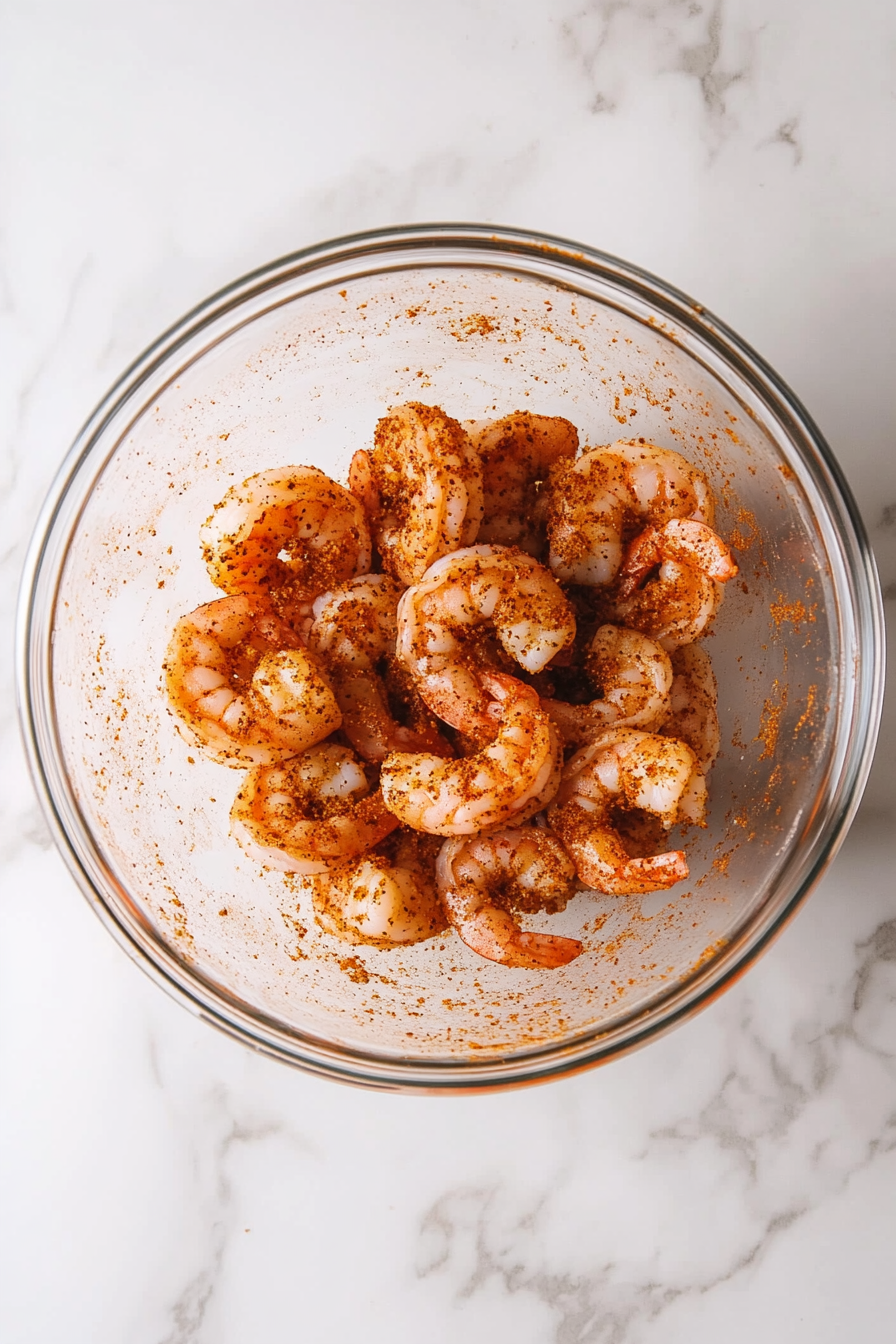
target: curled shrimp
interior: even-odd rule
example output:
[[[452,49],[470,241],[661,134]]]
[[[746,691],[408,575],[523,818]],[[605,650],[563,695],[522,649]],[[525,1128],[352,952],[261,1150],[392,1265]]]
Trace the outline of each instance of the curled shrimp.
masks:
[[[400,827],[363,857],[313,878],[313,901],[317,922],[325,931],[345,941],[385,947],[422,941],[444,931],[447,926],[445,911],[436,889],[435,864],[440,840]]]
[[[455,552],[432,565],[419,583],[406,590],[399,604],[397,654],[414,677],[422,699],[441,719],[462,731],[488,733],[494,726],[481,676],[497,652],[482,639],[492,629],[505,652],[529,673],[539,672],[561,651],[573,642],[576,621],[566,597],[548,570],[528,555],[499,547],[478,545]]]
[[[649,635],[669,651],[692,642],[705,633],[721,602],[724,584],[738,573],[738,569],[729,549],[719,536],[706,525],[693,519],[672,519],[659,529],[648,528],[636,537],[629,547],[620,570],[616,593],[608,605],[622,622]]]
[[[708,653],[698,644],[689,644],[674,651],[670,657],[673,676],[669,702],[670,711],[660,731],[665,735],[679,739],[692,749],[704,774],[709,773],[720,748],[720,732],[717,708],[717,685]]]
[[[384,660],[394,656],[396,637],[396,610],[402,587],[387,575],[369,574],[355,578],[346,585],[318,597],[313,605],[314,621],[308,637],[310,647],[321,657],[330,675],[343,720],[342,726],[353,747],[368,761],[381,761],[392,751],[430,751],[450,756],[453,750],[417,705],[410,706],[416,722],[411,728],[399,724],[390,709],[386,685],[379,670]],[[410,687],[410,698],[417,699]]]
[[[481,459],[484,509],[477,540],[481,542],[516,546],[535,556],[541,556],[545,540],[539,488],[553,465],[562,460],[575,458],[578,448],[578,432],[571,422],[559,416],[546,416],[517,411],[495,422],[467,422],[471,440]]]
[[[705,781],[693,750],[673,739],[628,728],[616,728],[577,752],[566,764],[558,794],[547,810],[548,819],[572,858],[580,879],[593,889],[612,895],[634,894],[669,888],[689,875],[685,852],[678,850],[642,858],[632,858],[611,818],[611,808],[639,809],[657,818],[666,831],[678,821],[701,822],[706,794]]]
[[[176,624],[163,664],[169,702],[188,741],[220,763],[240,767],[250,764],[269,764],[293,756],[327,737],[340,726],[342,716],[334,694],[312,656],[299,646],[294,633],[258,601],[239,595],[221,598],[199,607]]]
[[[361,855],[385,838],[398,825],[395,816],[386,809],[380,791],[370,792],[367,776],[351,749],[325,742],[278,766],[262,766],[249,773],[231,809],[231,833],[249,856],[278,869],[303,874],[321,873]]]
[[[637,440],[621,440],[608,447],[588,450],[572,464],[561,463],[553,469],[546,491],[550,567],[561,580],[584,585],[606,586],[614,580],[622,561],[624,534],[648,524],[658,528],[674,518],[691,518],[712,527],[713,503],[706,475],[673,450]]]
[[[544,828],[509,828],[484,836],[462,837],[446,840],[438,856],[436,871],[438,886],[449,920],[464,943],[482,957],[508,966],[533,969],[541,967],[554,968],[566,964],[582,953],[583,944],[575,939],[521,930],[511,911],[527,907],[562,909],[575,889],[576,869],[557,837]]]
[[[463,427],[439,408],[411,402],[399,407],[378,422],[372,451],[358,450],[351,461],[348,484],[364,505],[372,524],[376,542],[386,570],[407,585],[419,579],[434,560],[474,541],[482,516],[482,487],[480,462]]]
[[[576,704],[545,698],[542,702],[567,744],[579,744],[592,740],[611,726],[655,727],[664,721],[669,712],[673,675],[673,668],[669,656],[657,642],[639,632],[606,623],[599,628],[590,643],[585,658],[585,671],[591,683],[601,690],[601,697],[584,704]]]
[[[386,805],[401,821],[417,830],[444,836],[467,835],[529,819],[555,794],[560,776],[561,757],[559,739],[535,692],[516,679],[499,674],[482,673],[482,683],[494,706],[492,722],[499,716],[497,735],[492,743],[474,755],[460,760],[446,760],[434,755],[396,753],[387,758],[382,768],[381,785]]]
[[[285,614],[299,618],[307,616],[314,596],[371,568],[371,539],[364,509],[354,495],[313,466],[296,466],[264,471],[231,488],[199,531],[204,557],[212,581],[227,593],[262,594]]]

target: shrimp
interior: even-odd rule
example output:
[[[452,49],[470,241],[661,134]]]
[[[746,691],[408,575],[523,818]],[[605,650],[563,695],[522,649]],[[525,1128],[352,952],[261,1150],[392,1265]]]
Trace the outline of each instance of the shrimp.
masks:
[[[574,463],[562,462],[552,470],[546,489],[550,567],[560,580],[590,586],[603,586],[612,583],[622,562],[624,533],[631,532],[634,524],[662,526],[672,518],[690,518],[712,527],[714,505],[706,475],[676,452],[640,440],[621,440],[608,447],[588,450]]]
[[[669,711],[673,672],[669,656],[655,641],[638,632],[609,624],[599,627],[588,648],[585,658],[585,670],[590,681],[601,690],[602,697],[585,704],[573,704],[546,698],[542,703],[567,744],[587,742],[613,725],[653,728],[663,722]]]
[[[705,781],[694,752],[681,741],[628,728],[616,728],[582,749],[567,762],[556,798],[547,809],[548,820],[574,861],[579,878],[595,890],[614,895],[633,894],[668,888],[687,877],[689,869],[683,850],[671,851],[645,858],[632,858],[611,818],[612,807],[640,809],[658,818],[666,831],[679,820],[701,823],[706,794]]]
[[[575,619],[568,601],[549,571],[528,555],[501,547],[479,545],[458,551],[432,564],[420,582],[407,590],[399,603],[396,653],[414,677],[423,701],[445,722],[465,732],[490,733],[494,726],[487,695],[482,685],[482,672],[497,654],[483,642],[484,627],[491,625],[505,651],[529,673],[539,672],[575,638]]]
[[[396,828],[398,821],[385,807],[380,790],[370,792],[367,776],[351,749],[326,742],[281,765],[259,767],[249,773],[231,809],[231,833],[249,856],[278,869],[303,874],[322,873],[366,852]]]
[[[609,601],[610,608],[621,621],[653,638],[669,651],[692,642],[705,632],[720,605],[724,584],[738,573],[738,568],[726,544],[708,526],[693,519],[672,519],[659,529],[649,528],[636,537],[629,547],[620,570],[616,593]]]
[[[406,585],[416,582],[436,559],[475,541],[483,510],[480,462],[463,427],[439,408],[411,402],[399,407],[378,422],[372,451],[359,450],[352,459],[348,484],[368,512],[385,569]]]
[[[670,697],[670,713],[659,732],[678,739],[693,749],[703,773],[707,774],[715,761],[720,745],[720,731],[717,710],[717,686],[709,655],[698,644],[689,644],[673,652],[671,659],[673,678]]]
[[[440,840],[404,828],[400,828],[363,857],[313,879],[313,901],[317,922],[325,931],[348,942],[384,947],[418,942],[443,932],[448,927],[445,911],[436,889],[434,867]]]
[[[313,606],[314,621],[308,637],[310,647],[320,655],[332,678],[336,698],[343,717],[342,726],[353,747],[368,761],[382,761],[390,751],[432,751],[449,757],[453,750],[425,715],[418,712],[416,727],[401,726],[390,711],[385,685],[378,669],[383,660],[394,654],[396,635],[396,609],[402,587],[387,575],[368,574],[354,579],[349,583],[317,598]]]
[[[177,622],[163,663],[170,705],[187,740],[220,763],[237,767],[254,764],[270,764],[289,758],[327,737],[340,726],[342,716],[332,690],[311,655],[299,646],[295,634],[261,603],[244,595],[220,598],[197,609]]]
[[[537,557],[543,552],[545,539],[539,488],[553,465],[561,460],[574,459],[578,450],[578,432],[571,422],[559,416],[546,416],[517,411],[495,422],[466,422],[470,437],[482,463],[484,510],[477,540],[481,542],[514,545]]]
[[[481,956],[508,966],[531,969],[560,967],[580,955],[584,946],[576,939],[522,931],[511,912],[522,907],[562,909],[575,889],[576,870],[558,838],[544,828],[505,829],[482,837],[447,839],[439,853],[436,869],[438,886],[450,922],[464,943]]]
[[[371,568],[371,539],[364,509],[354,495],[313,466],[293,466],[261,472],[229,490],[199,531],[203,554],[212,581],[227,593],[264,594],[278,610],[295,621],[308,617],[314,596]]]
[[[482,684],[494,704],[493,718],[500,717],[497,735],[491,744],[472,756],[458,760],[446,760],[434,755],[395,753],[386,758],[382,768],[381,785],[386,806],[405,824],[427,833],[447,836],[468,835],[531,818],[555,793],[560,779],[561,757],[559,739],[535,692],[513,677],[483,672]]]

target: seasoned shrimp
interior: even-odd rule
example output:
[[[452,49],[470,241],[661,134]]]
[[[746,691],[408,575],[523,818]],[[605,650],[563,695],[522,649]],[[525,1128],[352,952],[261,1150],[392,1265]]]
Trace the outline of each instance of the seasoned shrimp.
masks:
[[[482,481],[479,460],[463,427],[440,409],[411,401],[378,421],[372,451],[358,450],[351,461],[349,486],[365,506],[373,528],[376,543],[386,570],[407,585],[418,580],[434,560],[474,541],[482,516]]]
[[[718,535],[703,523],[690,519],[672,519],[660,529],[648,528],[631,542],[620,570],[616,593],[608,604],[622,622],[649,635],[669,651],[692,642],[705,632],[721,602],[724,584],[738,573],[738,569],[729,549]]]
[[[384,682],[379,672],[381,662],[394,654],[396,637],[396,610],[402,587],[390,576],[371,574],[358,577],[349,583],[317,598],[312,609],[315,618],[308,637],[310,647],[320,655],[329,673],[343,718],[343,728],[353,747],[368,761],[381,761],[392,751],[430,751],[450,757],[452,749],[425,714],[417,712],[415,727],[399,725],[391,711]]]
[[[599,627],[588,648],[585,659],[585,669],[589,679],[601,692],[602,697],[585,704],[574,704],[546,698],[542,703],[567,744],[579,744],[592,740],[612,725],[653,728],[664,721],[669,712],[673,673],[669,655],[653,640],[639,632],[608,624]]]
[[[249,764],[270,764],[293,756],[327,737],[340,726],[342,716],[333,693],[316,662],[299,644],[294,634],[261,603],[240,595],[222,598],[201,606],[177,623],[163,663],[170,704],[188,741],[222,764],[239,767]]]
[[[561,785],[547,812],[548,819],[574,861],[579,877],[593,889],[616,896],[665,889],[687,877],[689,871],[684,851],[671,851],[646,858],[632,858],[611,818],[612,807],[640,809],[658,818],[666,830],[679,821],[701,822],[705,803],[705,781],[693,751],[681,741],[628,728],[616,728],[575,754],[564,767]]]
[[[481,677],[495,653],[482,639],[490,625],[504,650],[529,673],[539,672],[575,638],[575,619],[568,601],[549,571],[528,555],[499,547],[479,545],[455,552],[432,565],[420,582],[407,590],[399,603],[397,654],[414,677],[423,700],[441,719],[462,731],[488,733],[494,727]]]
[[[386,809],[380,791],[370,792],[366,774],[351,749],[326,742],[279,766],[263,766],[250,772],[231,809],[231,833],[249,856],[278,869],[304,874],[322,873],[366,852],[397,827],[396,817]]]
[[[492,673],[481,673],[482,684],[493,705],[492,721],[499,716],[498,734],[489,746],[472,756],[458,760],[446,760],[434,755],[397,753],[387,757],[382,769],[381,785],[386,805],[406,824],[418,830],[445,836],[468,835],[531,818],[554,795],[560,778],[561,755],[559,739],[535,692],[514,678]]]
[[[720,745],[720,731],[717,710],[717,686],[709,654],[698,644],[689,644],[672,652],[671,659],[673,678],[670,697],[670,713],[659,732],[682,741],[694,751],[703,774],[707,774],[715,761]]]
[[[400,827],[363,857],[314,878],[313,901],[317,922],[327,932],[348,942],[387,947],[421,941],[444,931],[448,922],[435,884],[435,863],[440,840]]]
[[[540,501],[539,487],[546,478],[550,467],[563,459],[574,459],[578,450],[578,432],[571,422],[559,416],[546,416],[517,411],[496,422],[466,422],[473,445],[481,459],[484,508],[477,539],[481,542],[514,545],[539,558],[545,546],[545,530]]]
[[[714,505],[706,476],[675,451],[637,440],[621,440],[608,447],[589,450],[573,463],[561,463],[552,470],[546,490],[550,566],[559,579],[577,584],[602,586],[613,582],[622,560],[624,535],[647,524],[660,528],[672,518],[690,518],[712,527]]]
[[[371,540],[364,509],[354,495],[315,467],[297,466],[264,471],[231,488],[199,531],[204,558],[213,582],[227,593],[262,594],[297,622],[308,615],[314,596],[371,568]]]
[[[436,869],[438,887],[450,922],[464,943],[481,956],[504,965],[521,968],[556,968],[569,962],[582,953],[583,944],[575,939],[521,930],[512,912],[521,908],[562,909],[575,889],[576,869],[559,840],[546,829],[512,828],[468,839],[463,837],[446,840],[439,854]]]

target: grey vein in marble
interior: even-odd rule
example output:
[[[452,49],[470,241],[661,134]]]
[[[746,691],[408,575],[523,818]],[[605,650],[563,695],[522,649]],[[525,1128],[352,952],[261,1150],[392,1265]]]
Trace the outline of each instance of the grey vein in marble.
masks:
[[[718,0],[710,10],[690,0],[596,0],[558,23],[563,48],[592,88],[589,109],[598,113],[615,111],[632,84],[648,75],[684,74],[698,82],[711,153],[715,153],[733,125],[727,98],[732,87],[749,79],[755,65],[755,31],[742,25],[732,33],[722,1]],[[726,41],[745,50],[739,62],[731,68],[722,53]]]
[[[792,150],[794,167],[799,166],[803,158],[803,146],[797,134],[801,120],[797,117],[792,117],[779,125],[773,135],[760,142],[758,148],[780,145],[784,145]]]

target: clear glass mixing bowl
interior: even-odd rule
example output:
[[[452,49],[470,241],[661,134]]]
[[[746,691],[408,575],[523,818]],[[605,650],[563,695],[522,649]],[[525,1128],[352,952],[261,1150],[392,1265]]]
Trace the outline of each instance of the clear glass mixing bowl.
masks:
[[[20,613],[21,711],[34,777],[63,855],[97,913],[141,967],[200,1016],[271,1055],[331,1077],[389,1089],[480,1089],[537,1080],[609,1059],[675,1024],[733,981],[794,912],[835,852],[857,805],[873,752],[882,688],[881,613],[874,566],[854,504],[827,446],[801,406],[771,370],[717,319],[655,278],[609,256],[547,237],[475,226],[430,226],[380,232],[324,244],[263,268],[210,299],[159,340],[114,387],[74,444],[42,515],[27,566]],[[440,405],[458,419],[496,417],[519,408],[569,417],[590,446],[637,434],[677,449],[708,471],[720,500],[719,531],[736,546],[741,566],[708,641],[720,689],[723,750],[712,774],[709,826],[685,838],[692,876],[674,890],[629,899],[580,894],[561,915],[533,917],[532,926],[585,937],[587,953],[557,972],[510,970],[479,959],[454,936],[388,951],[351,947],[318,930],[302,883],[248,861],[228,834],[228,812],[242,773],[191,756],[166,709],[159,669],[175,618],[215,595],[200,557],[197,529],[229,486],[257,471],[289,463],[313,463],[339,479],[385,409],[408,398]]]

